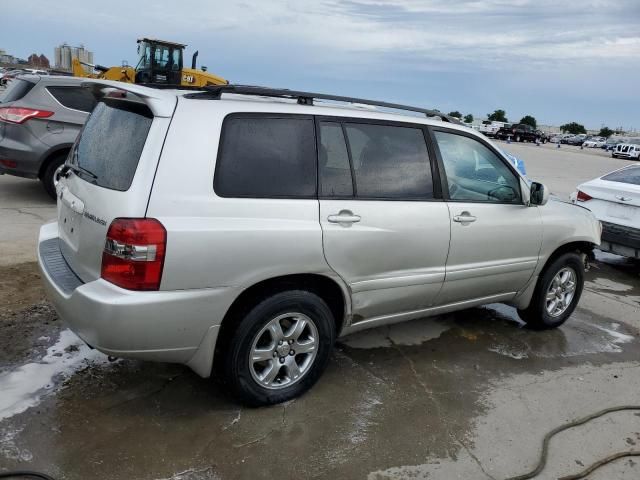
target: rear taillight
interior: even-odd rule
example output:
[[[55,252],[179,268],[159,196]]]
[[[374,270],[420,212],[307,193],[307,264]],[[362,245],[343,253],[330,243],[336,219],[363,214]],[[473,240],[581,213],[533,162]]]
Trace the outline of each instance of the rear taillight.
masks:
[[[17,124],[20,124],[32,118],[47,118],[53,116],[54,112],[49,111],[18,107],[2,107],[0,110],[0,121]]]
[[[582,202],[591,200],[592,198],[592,197],[585,193],[579,190],[578,189],[577,198],[576,196],[577,201],[582,201]]]
[[[158,220],[149,218],[118,218],[113,221],[109,227],[102,257],[101,277],[106,280],[120,287],[131,290],[159,290],[162,275],[166,246],[166,230]]]
[[[8,168],[16,168],[17,166],[17,162],[12,160],[0,160],[0,165],[2,165]]]

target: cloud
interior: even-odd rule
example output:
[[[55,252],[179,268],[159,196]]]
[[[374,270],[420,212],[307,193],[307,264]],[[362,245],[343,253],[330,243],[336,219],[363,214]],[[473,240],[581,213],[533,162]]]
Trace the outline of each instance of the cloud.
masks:
[[[631,83],[615,73],[617,65],[625,64],[624,76],[640,79],[640,2],[636,0],[585,0],[578,2],[559,2],[555,0],[296,0],[246,0],[236,1],[187,0],[180,2],[164,0],[112,0],[98,4],[85,0],[57,0],[54,13],[49,0],[3,0],[3,47],[25,57],[33,49],[40,51],[65,41],[75,44],[83,42],[96,53],[96,62],[115,65],[123,59],[135,62],[135,38],[147,36],[188,43],[188,55],[198,48],[201,62],[213,71],[238,81],[334,91],[356,95],[370,92],[378,98],[385,97],[389,85],[394,85],[395,100],[427,102],[427,106],[441,106],[441,98],[454,97],[452,108],[489,112],[495,101],[518,104],[523,111],[541,105],[538,101],[523,102],[517,93],[525,87],[531,99],[544,94],[551,106],[576,91],[593,107],[593,122],[619,115],[631,123],[633,112],[597,112],[636,94]],[[608,102],[593,104],[593,92]],[[26,36],[23,25],[31,25]],[[32,47],[38,40],[44,46]],[[555,99],[553,91],[563,92]]]

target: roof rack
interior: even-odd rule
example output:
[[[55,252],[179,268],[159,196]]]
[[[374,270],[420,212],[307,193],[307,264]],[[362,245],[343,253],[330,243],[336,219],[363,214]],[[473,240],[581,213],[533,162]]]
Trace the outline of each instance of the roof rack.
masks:
[[[396,110],[410,111],[424,114],[427,117],[438,117],[445,121],[456,124],[462,125],[462,122],[455,118],[444,114],[438,111],[405,105],[359,98],[308,92],[285,89],[279,89],[266,87],[228,84],[229,85],[220,85],[200,87],[200,93],[193,93],[184,96],[188,98],[196,98],[204,96],[213,99],[220,99],[223,93],[247,95],[271,97],[293,99],[297,100],[297,103],[303,105],[313,105],[315,100],[325,100],[355,104],[360,104],[369,105]]]

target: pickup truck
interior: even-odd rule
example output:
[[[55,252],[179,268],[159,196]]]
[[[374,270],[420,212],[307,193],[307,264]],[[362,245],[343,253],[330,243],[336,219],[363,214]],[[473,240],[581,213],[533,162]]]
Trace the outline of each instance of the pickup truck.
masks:
[[[495,135],[497,139],[506,140],[510,137],[514,142],[522,142],[527,141],[534,142],[538,141],[544,144],[547,140],[546,135],[540,131],[535,129],[528,125],[524,124],[516,124],[510,125],[508,124],[499,129]]]

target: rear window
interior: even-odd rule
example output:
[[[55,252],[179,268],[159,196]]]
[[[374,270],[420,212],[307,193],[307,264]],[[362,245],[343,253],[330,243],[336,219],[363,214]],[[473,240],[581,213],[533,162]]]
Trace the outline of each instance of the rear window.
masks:
[[[313,120],[309,117],[240,115],[228,117],[224,123],[214,182],[215,193],[223,197],[282,198],[309,198],[316,196],[316,156],[314,126]]]
[[[102,187],[114,190],[125,191],[130,187],[154,116],[145,105],[133,102],[114,99],[105,99],[98,103],[85,125],[74,151],[73,162],[86,172],[78,172],[82,177]]]
[[[97,103],[95,96],[87,89],[81,87],[61,86],[51,86],[46,88],[49,92],[59,103],[68,108],[85,112],[91,112]]]
[[[640,166],[632,166],[609,174],[602,177],[603,180],[631,184],[636,185],[640,185]]]
[[[7,87],[3,94],[0,94],[0,103],[7,103],[16,101],[21,99],[33,88],[35,84],[31,82],[25,80],[14,78],[8,82]]]

